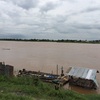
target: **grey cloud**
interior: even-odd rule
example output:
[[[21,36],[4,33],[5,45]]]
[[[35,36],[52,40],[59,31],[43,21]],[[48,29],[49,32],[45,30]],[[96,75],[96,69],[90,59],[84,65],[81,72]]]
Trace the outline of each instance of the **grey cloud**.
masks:
[[[83,10],[77,12],[73,12],[73,13],[67,15],[67,17],[69,17],[79,15],[85,13],[89,13],[97,11],[100,11],[100,7],[90,7],[88,8],[87,8]]]
[[[73,3],[77,2],[77,0],[59,0],[62,1]]]
[[[18,34],[4,33],[6,34],[0,34],[0,38],[3,38],[12,39],[10,38],[19,39],[21,38],[24,39],[26,37],[23,35],[18,33]]]
[[[86,9],[81,11],[70,13],[72,14],[67,15],[67,17],[70,17],[79,15],[84,13],[88,13],[96,11],[99,11],[100,9],[100,8],[88,8]]]
[[[74,27],[78,29],[87,29],[85,30],[91,29],[95,29],[100,30],[100,25],[92,24],[86,24],[76,23],[75,25],[71,25]]]
[[[53,2],[48,2],[40,8],[40,12],[47,12],[54,9],[55,7],[56,9],[57,4],[51,3]]]
[[[10,0],[10,2],[11,2],[16,5],[24,9],[28,10],[28,9],[36,7],[39,1],[40,0]],[[9,2],[9,0],[4,0],[8,2]]]
[[[77,0],[64,0],[72,3],[78,2],[77,1]]]
[[[59,15],[61,16],[56,16],[58,17],[53,20],[55,20],[59,23],[63,23],[67,20],[69,19],[65,16]]]
[[[54,28],[56,29],[58,33],[67,34],[71,34],[79,32],[77,30],[77,29],[71,26],[67,25],[66,26],[64,25],[60,25]]]
[[[87,13],[95,11],[99,11],[100,9],[100,7],[91,7],[89,8],[88,8],[80,12],[81,13]]]
[[[62,22],[63,23],[59,22],[61,23],[57,22],[55,23],[54,23],[53,27],[58,33],[69,34],[73,34],[78,33],[76,34],[82,33],[86,34],[87,33],[92,34],[90,33],[95,33],[97,30],[97,34],[100,30],[100,24],[92,23],[91,24],[83,23],[85,24],[77,22],[70,23],[66,23]]]

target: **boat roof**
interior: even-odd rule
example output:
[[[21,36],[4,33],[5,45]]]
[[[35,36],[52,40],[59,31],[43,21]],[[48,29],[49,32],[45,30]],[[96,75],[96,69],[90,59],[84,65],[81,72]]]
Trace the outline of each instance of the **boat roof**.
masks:
[[[95,69],[86,68],[82,67],[71,67],[71,68],[67,75],[77,77],[75,78],[80,78],[94,81],[98,88],[98,86],[99,86],[96,80],[96,76],[97,70]]]

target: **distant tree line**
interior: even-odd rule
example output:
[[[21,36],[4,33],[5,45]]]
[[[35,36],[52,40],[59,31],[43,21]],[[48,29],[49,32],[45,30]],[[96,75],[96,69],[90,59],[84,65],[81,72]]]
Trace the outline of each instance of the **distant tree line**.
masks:
[[[72,43],[100,43],[100,40],[71,40],[67,39],[67,40],[64,39],[58,40],[44,39],[0,39],[0,41],[20,41],[33,42],[59,42]]]

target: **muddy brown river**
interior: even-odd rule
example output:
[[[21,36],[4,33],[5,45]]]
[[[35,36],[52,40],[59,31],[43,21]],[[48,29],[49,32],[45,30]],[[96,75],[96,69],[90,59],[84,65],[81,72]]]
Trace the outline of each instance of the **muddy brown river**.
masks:
[[[29,70],[31,70],[47,72],[52,73],[50,72],[56,73],[56,66],[58,65],[59,73],[60,75],[61,68],[63,65],[64,71],[65,74],[66,72],[69,67],[85,67],[92,68],[96,69],[100,71],[100,44],[89,44],[71,43],[63,43],[45,42],[22,42],[4,41],[0,41],[0,62],[4,62],[7,64],[13,65],[15,70],[16,71],[20,69],[26,68],[24,69]],[[77,92],[89,94],[91,93],[100,94],[100,89],[95,90],[91,90],[85,89],[79,87],[66,85],[64,88],[76,91]],[[97,79],[99,86],[100,84],[100,73],[98,73],[97,75]]]

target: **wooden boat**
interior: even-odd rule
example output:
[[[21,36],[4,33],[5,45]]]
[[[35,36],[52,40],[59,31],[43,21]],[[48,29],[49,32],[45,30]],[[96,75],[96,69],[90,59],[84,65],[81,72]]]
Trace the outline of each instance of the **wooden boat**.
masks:
[[[65,85],[69,80],[67,76],[61,76],[63,77],[58,77],[58,78],[52,81],[52,82],[61,86]]]

